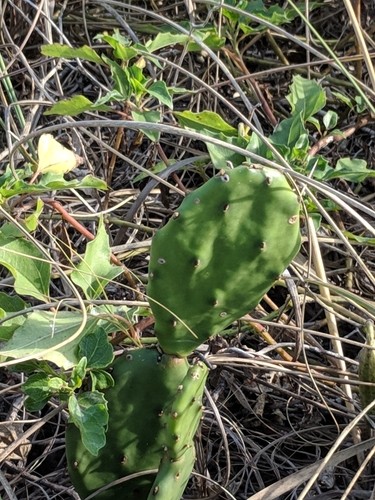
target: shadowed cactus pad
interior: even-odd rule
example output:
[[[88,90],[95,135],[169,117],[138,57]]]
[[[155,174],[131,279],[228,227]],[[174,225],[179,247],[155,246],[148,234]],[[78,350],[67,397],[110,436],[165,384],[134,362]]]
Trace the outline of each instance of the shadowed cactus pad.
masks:
[[[299,208],[298,198],[283,174],[273,169],[256,166],[245,165],[221,173],[207,182],[188,196],[166,226],[157,232],[153,239],[150,260],[148,294],[156,322],[155,331],[161,346],[165,352],[183,356],[190,353],[213,334],[217,334],[239,317],[253,309],[295,256],[300,247]]]
[[[90,454],[83,446],[78,429],[72,424],[68,426],[66,437],[68,467],[72,482],[82,499],[105,485],[133,473],[157,469],[164,454],[167,438],[165,433],[166,429],[163,413],[166,406],[171,405],[181,384],[189,370],[189,365],[186,359],[161,354],[155,349],[135,349],[120,357],[114,362],[112,374],[116,385],[104,393],[108,402],[109,420],[106,446],[99,451],[97,458]],[[155,473],[142,476],[123,483],[95,496],[95,500],[142,500],[147,498],[155,477]]]

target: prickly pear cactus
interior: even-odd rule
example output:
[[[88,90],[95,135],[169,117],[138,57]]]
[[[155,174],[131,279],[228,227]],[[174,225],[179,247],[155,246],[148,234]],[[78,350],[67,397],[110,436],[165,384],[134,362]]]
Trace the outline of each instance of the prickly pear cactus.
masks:
[[[374,325],[372,321],[368,321],[364,327],[364,331],[366,334],[366,347],[362,348],[359,355],[359,367],[358,372],[359,380],[363,382],[373,382],[372,386],[359,385],[359,392],[361,403],[363,408],[370,404],[375,398],[375,336]],[[370,414],[375,414],[375,407],[373,407]]]
[[[148,294],[151,307],[156,319],[155,331],[162,349],[166,352],[183,356],[189,354],[212,335],[220,332],[231,323],[255,307],[297,253],[300,247],[299,208],[298,199],[284,175],[276,170],[257,166],[245,165],[221,173],[207,182],[188,196],[166,226],[157,232],[153,239],[150,258]]]
[[[208,372],[207,366],[199,362],[190,367],[186,375],[177,390],[175,398],[166,407],[161,418],[164,422],[165,436],[165,444],[159,470],[147,500],[180,500],[182,496],[194,465],[195,457],[194,438],[203,413],[202,399]]]
[[[97,458],[90,454],[83,446],[78,429],[73,425],[69,425],[66,436],[68,467],[72,482],[82,499],[86,497],[98,489],[130,474],[150,470],[157,469],[165,452],[166,441],[165,424],[163,413],[164,408],[171,404],[189,369],[189,365],[186,359],[161,354],[155,349],[135,349],[116,359],[113,368],[114,387],[106,391],[109,413],[109,422],[106,446],[99,451]],[[147,498],[155,477],[155,474],[143,475],[117,485],[95,496],[95,500],[143,500]]]

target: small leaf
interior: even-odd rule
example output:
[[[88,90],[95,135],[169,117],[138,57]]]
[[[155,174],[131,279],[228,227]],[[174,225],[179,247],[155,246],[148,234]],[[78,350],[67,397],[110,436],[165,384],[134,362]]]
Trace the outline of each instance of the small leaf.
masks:
[[[95,390],[104,390],[114,386],[114,380],[112,376],[107,372],[103,370],[92,370],[91,372],[90,370],[90,375],[92,383],[92,389]]]
[[[56,103],[48,110],[43,114],[46,116],[52,115],[69,116],[76,116],[82,113],[90,111],[109,111],[112,109],[111,107],[101,103],[94,103],[84,96],[80,95],[76,95],[68,99],[63,100]]]
[[[370,177],[375,177],[375,171],[371,169],[367,169],[367,165],[366,161],[360,159],[350,158],[342,158],[336,163],[336,168],[328,173],[324,180],[329,180],[337,178],[343,179],[352,182],[362,182]]]
[[[87,359],[86,357],[82,357],[76,366],[73,368],[71,376],[71,382],[74,388],[80,388],[84,379],[86,375],[87,365]]]
[[[26,217],[24,222],[27,229],[31,232],[35,231],[38,226],[39,221],[39,217],[43,211],[44,205],[43,201],[39,198],[38,198],[36,206],[34,210],[31,214]]]
[[[149,123],[159,123],[161,118],[160,111],[145,111],[133,110],[131,113],[134,121]],[[160,132],[157,130],[148,130],[140,128],[141,131],[153,142],[158,142],[160,137]]]
[[[64,44],[52,43],[54,44],[44,45],[41,48],[41,53],[46,56],[53,57],[68,59],[76,59],[76,58],[96,63],[97,64],[104,65],[103,61],[96,51],[90,47],[85,45],[78,48],[74,48]]]
[[[104,289],[109,282],[123,272],[121,266],[115,266],[110,263],[111,250],[109,244],[109,239],[102,219],[101,218],[98,228],[97,234],[94,240],[87,244],[85,255],[82,261],[77,265],[75,270],[71,274],[71,278],[74,283],[82,288],[87,299],[93,299],[97,298],[104,293]]]
[[[156,81],[158,82],[154,82],[151,86],[147,88],[147,92],[151,95],[158,99],[162,104],[166,105],[169,109],[173,109],[173,103],[171,95],[164,81]]]
[[[99,327],[97,328],[91,333],[83,337],[79,345],[79,355],[87,358],[87,368],[96,368],[98,369],[107,367],[113,360],[113,346],[109,343],[107,334],[104,329]]]
[[[327,130],[333,129],[336,127],[338,120],[338,115],[335,111],[331,110],[328,110],[323,117],[323,122],[326,129]]]
[[[108,423],[108,414],[107,403],[102,393],[95,391],[80,394],[77,396],[73,394],[69,399],[68,405],[70,417],[70,421],[76,425],[80,430],[82,442],[85,447],[92,455],[97,456],[99,451],[106,444],[106,438],[105,434]]]
[[[113,35],[101,34],[96,38],[109,44],[113,49],[113,53],[116,58],[126,62],[138,55],[138,50],[132,46],[130,40],[121,35],[118,29],[115,29]]]
[[[199,113],[195,113],[190,111],[184,111],[182,112],[175,112],[174,114],[177,118],[180,124],[185,127],[199,132],[206,131],[216,133],[222,133],[226,136],[237,136],[237,130],[221,118],[221,116],[214,112],[208,111],[204,111]]]
[[[287,99],[291,106],[293,115],[300,113],[302,113],[302,119],[306,120],[322,109],[326,103],[326,97],[325,93],[321,87],[316,81],[303,78],[302,76],[297,75],[293,77],[293,82],[290,87],[290,94],[287,95]]]
[[[154,52],[168,46],[172,46],[178,44],[183,44],[189,41],[189,37],[188,35],[177,33],[165,32],[163,33],[158,33],[156,37],[152,40],[150,40],[146,43],[146,47],[149,52]]]

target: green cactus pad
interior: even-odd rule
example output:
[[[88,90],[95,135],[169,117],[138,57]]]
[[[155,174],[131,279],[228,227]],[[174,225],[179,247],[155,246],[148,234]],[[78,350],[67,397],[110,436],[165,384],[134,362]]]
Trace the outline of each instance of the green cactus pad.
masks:
[[[165,423],[162,417],[164,407],[171,404],[180,385],[188,372],[189,365],[186,359],[161,354],[155,349],[135,349],[120,357],[114,362],[112,374],[116,385],[105,392],[109,411],[109,421],[106,446],[100,450],[97,457],[90,454],[83,446],[78,429],[72,423],[67,427],[66,440],[68,467],[72,482],[79,494],[83,499],[98,489],[116,480],[138,472],[158,469],[161,460],[165,452]],[[138,477],[122,483],[96,496],[95,500],[116,500],[120,499],[135,500],[142,500],[147,498],[155,477],[155,473]]]
[[[148,294],[152,310],[156,320],[155,331],[162,349],[168,353],[183,356],[189,354],[212,335],[219,333],[234,321],[254,308],[294,257],[300,248],[299,201],[284,175],[276,170],[264,167],[245,165],[221,173],[207,182],[188,196],[166,226],[157,232],[153,239],[150,258]]]
[[[174,399],[167,405],[161,417],[164,424],[166,438],[163,457],[152,488],[147,500],[163,499],[180,500],[184,491],[194,465],[195,455],[194,438],[203,413],[202,399],[209,369],[203,363],[199,362],[190,367],[185,377],[179,386]]]

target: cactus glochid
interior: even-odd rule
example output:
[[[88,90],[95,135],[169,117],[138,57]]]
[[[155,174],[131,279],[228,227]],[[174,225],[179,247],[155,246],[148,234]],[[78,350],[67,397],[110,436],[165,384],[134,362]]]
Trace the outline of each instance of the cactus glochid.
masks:
[[[189,354],[212,335],[220,332],[235,320],[255,307],[277,278],[286,268],[300,248],[299,211],[299,200],[284,175],[276,170],[264,167],[245,165],[221,173],[187,196],[169,222],[154,236],[151,249],[148,292],[151,308],[155,317],[155,333],[164,352],[183,356]]]

